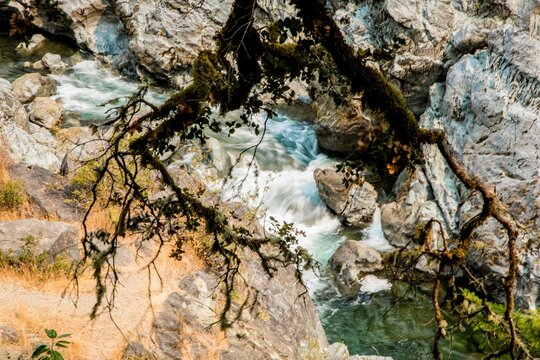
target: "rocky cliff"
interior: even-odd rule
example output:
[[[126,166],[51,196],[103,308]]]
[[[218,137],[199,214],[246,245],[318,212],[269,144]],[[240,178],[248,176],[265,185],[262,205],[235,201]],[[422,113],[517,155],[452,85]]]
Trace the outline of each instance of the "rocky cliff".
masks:
[[[336,16],[351,45],[374,54],[384,52],[387,59],[379,63],[389,77],[403,92],[409,105],[420,118],[421,127],[444,129],[459,159],[475,177],[493,187],[511,212],[524,227],[519,246],[521,264],[518,296],[521,306],[533,308],[537,302],[540,268],[538,234],[540,227],[538,221],[539,202],[538,175],[539,161],[537,121],[540,116],[538,97],[539,81],[537,53],[540,49],[539,17],[540,5],[537,1],[468,1],[389,0],[381,1],[332,2]],[[408,242],[418,223],[434,218],[443,224],[447,233],[452,234],[478,211],[478,198],[467,192],[455,178],[437,149],[426,147],[427,163],[414,171],[401,174],[394,188],[395,200],[382,206],[382,220],[384,233],[393,244],[402,246]],[[479,274],[488,275],[498,282],[508,269],[505,247],[507,241],[495,221],[490,221],[474,234],[477,249],[471,254],[469,263]]]

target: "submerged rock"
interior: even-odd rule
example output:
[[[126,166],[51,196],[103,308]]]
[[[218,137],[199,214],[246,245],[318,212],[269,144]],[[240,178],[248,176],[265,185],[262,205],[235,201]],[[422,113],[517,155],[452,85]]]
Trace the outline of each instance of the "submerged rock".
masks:
[[[354,297],[362,286],[361,281],[364,275],[370,274],[379,271],[383,269],[382,258],[378,251],[364,244],[360,241],[352,240],[348,240],[342,244],[334,254],[329,261],[329,266],[334,276],[335,281],[339,291],[344,295]]]
[[[319,193],[322,199],[327,205],[331,209],[344,221],[353,226],[360,227],[366,227],[371,223],[377,204],[378,193],[371,184],[365,181],[360,185],[355,183],[347,186],[343,183],[344,175],[332,169],[316,169],[314,175]]]

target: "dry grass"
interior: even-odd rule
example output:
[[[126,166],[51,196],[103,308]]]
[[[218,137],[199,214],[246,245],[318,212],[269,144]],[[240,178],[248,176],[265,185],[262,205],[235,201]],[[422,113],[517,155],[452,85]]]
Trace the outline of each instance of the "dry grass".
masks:
[[[6,221],[17,220],[27,218],[37,218],[39,217],[33,206],[25,196],[24,201],[15,209],[4,209],[0,208],[0,221]],[[9,167],[12,163],[8,155],[6,150],[0,146],[0,187],[5,184],[7,184],[12,181],[17,182],[17,179],[12,179],[10,175]]]

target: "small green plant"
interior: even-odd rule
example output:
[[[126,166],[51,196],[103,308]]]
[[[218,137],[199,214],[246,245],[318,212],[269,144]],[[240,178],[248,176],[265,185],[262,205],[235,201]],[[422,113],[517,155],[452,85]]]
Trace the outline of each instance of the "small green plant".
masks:
[[[50,340],[50,344],[43,344],[37,347],[31,356],[31,359],[46,360],[63,360],[64,358],[58,350],[55,349],[59,348],[67,348],[71,342],[66,340],[59,340],[64,339],[70,336],[70,334],[66,334],[58,335],[55,329],[45,329],[45,333]]]
[[[18,181],[9,180],[8,181],[0,185],[0,209],[5,210],[14,210],[21,206],[25,202],[26,198],[23,187]]]

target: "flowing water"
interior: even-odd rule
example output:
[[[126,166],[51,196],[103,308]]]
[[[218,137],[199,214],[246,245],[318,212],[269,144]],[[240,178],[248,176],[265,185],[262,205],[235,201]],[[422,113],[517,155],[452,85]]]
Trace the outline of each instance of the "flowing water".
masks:
[[[324,268],[333,253],[347,239],[361,240],[382,251],[386,250],[389,246],[381,230],[379,210],[375,214],[373,224],[362,232],[342,226],[336,216],[330,213],[319,197],[313,175],[314,169],[333,167],[337,161],[321,153],[318,148],[314,131],[310,123],[296,121],[284,115],[279,115],[267,120],[261,116],[256,120],[267,126],[265,137],[258,147],[253,163],[248,167],[253,152],[247,152],[232,173],[232,178],[223,185],[222,181],[214,185],[221,187],[225,199],[241,197],[253,205],[262,205],[268,215],[280,220],[294,223],[296,227],[305,232],[306,236],[300,238],[300,245],[308,249],[321,264],[323,269],[321,278],[310,272],[304,276],[310,292],[316,304],[325,330],[330,342],[342,341],[349,347],[351,354],[387,355],[397,359],[429,359],[434,327],[432,309],[428,292],[418,291],[416,297],[408,296],[398,303],[396,293],[403,292],[399,283],[395,285],[391,292],[387,280],[369,277],[362,284],[362,291],[356,299],[348,300],[341,297],[328,278],[324,276]],[[53,76],[58,84],[58,96],[66,109],[78,113],[82,121],[100,121],[105,115],[107,108],[96,106],[118,97],[128,96],[136,90],[139,84],[116,75],[93,61],[87,60],[78,63],[63,75]],[[244,128],[239,128],[232,137],[221,134],[211,134],[220,153],[232,162],[236,161],[241,151],[259,142],[259,137]],[[0,76],[12,80],[26,72],[22,66],[23,59],[14,55],[11,50],[17,43],[0,37]],[[451,359],[477,359],[476,348],[466,333],[445,344],[445,353],[452,353]],[[166,97],[166,93],[152,91],[149,96],[151,101],[158,103]]]

